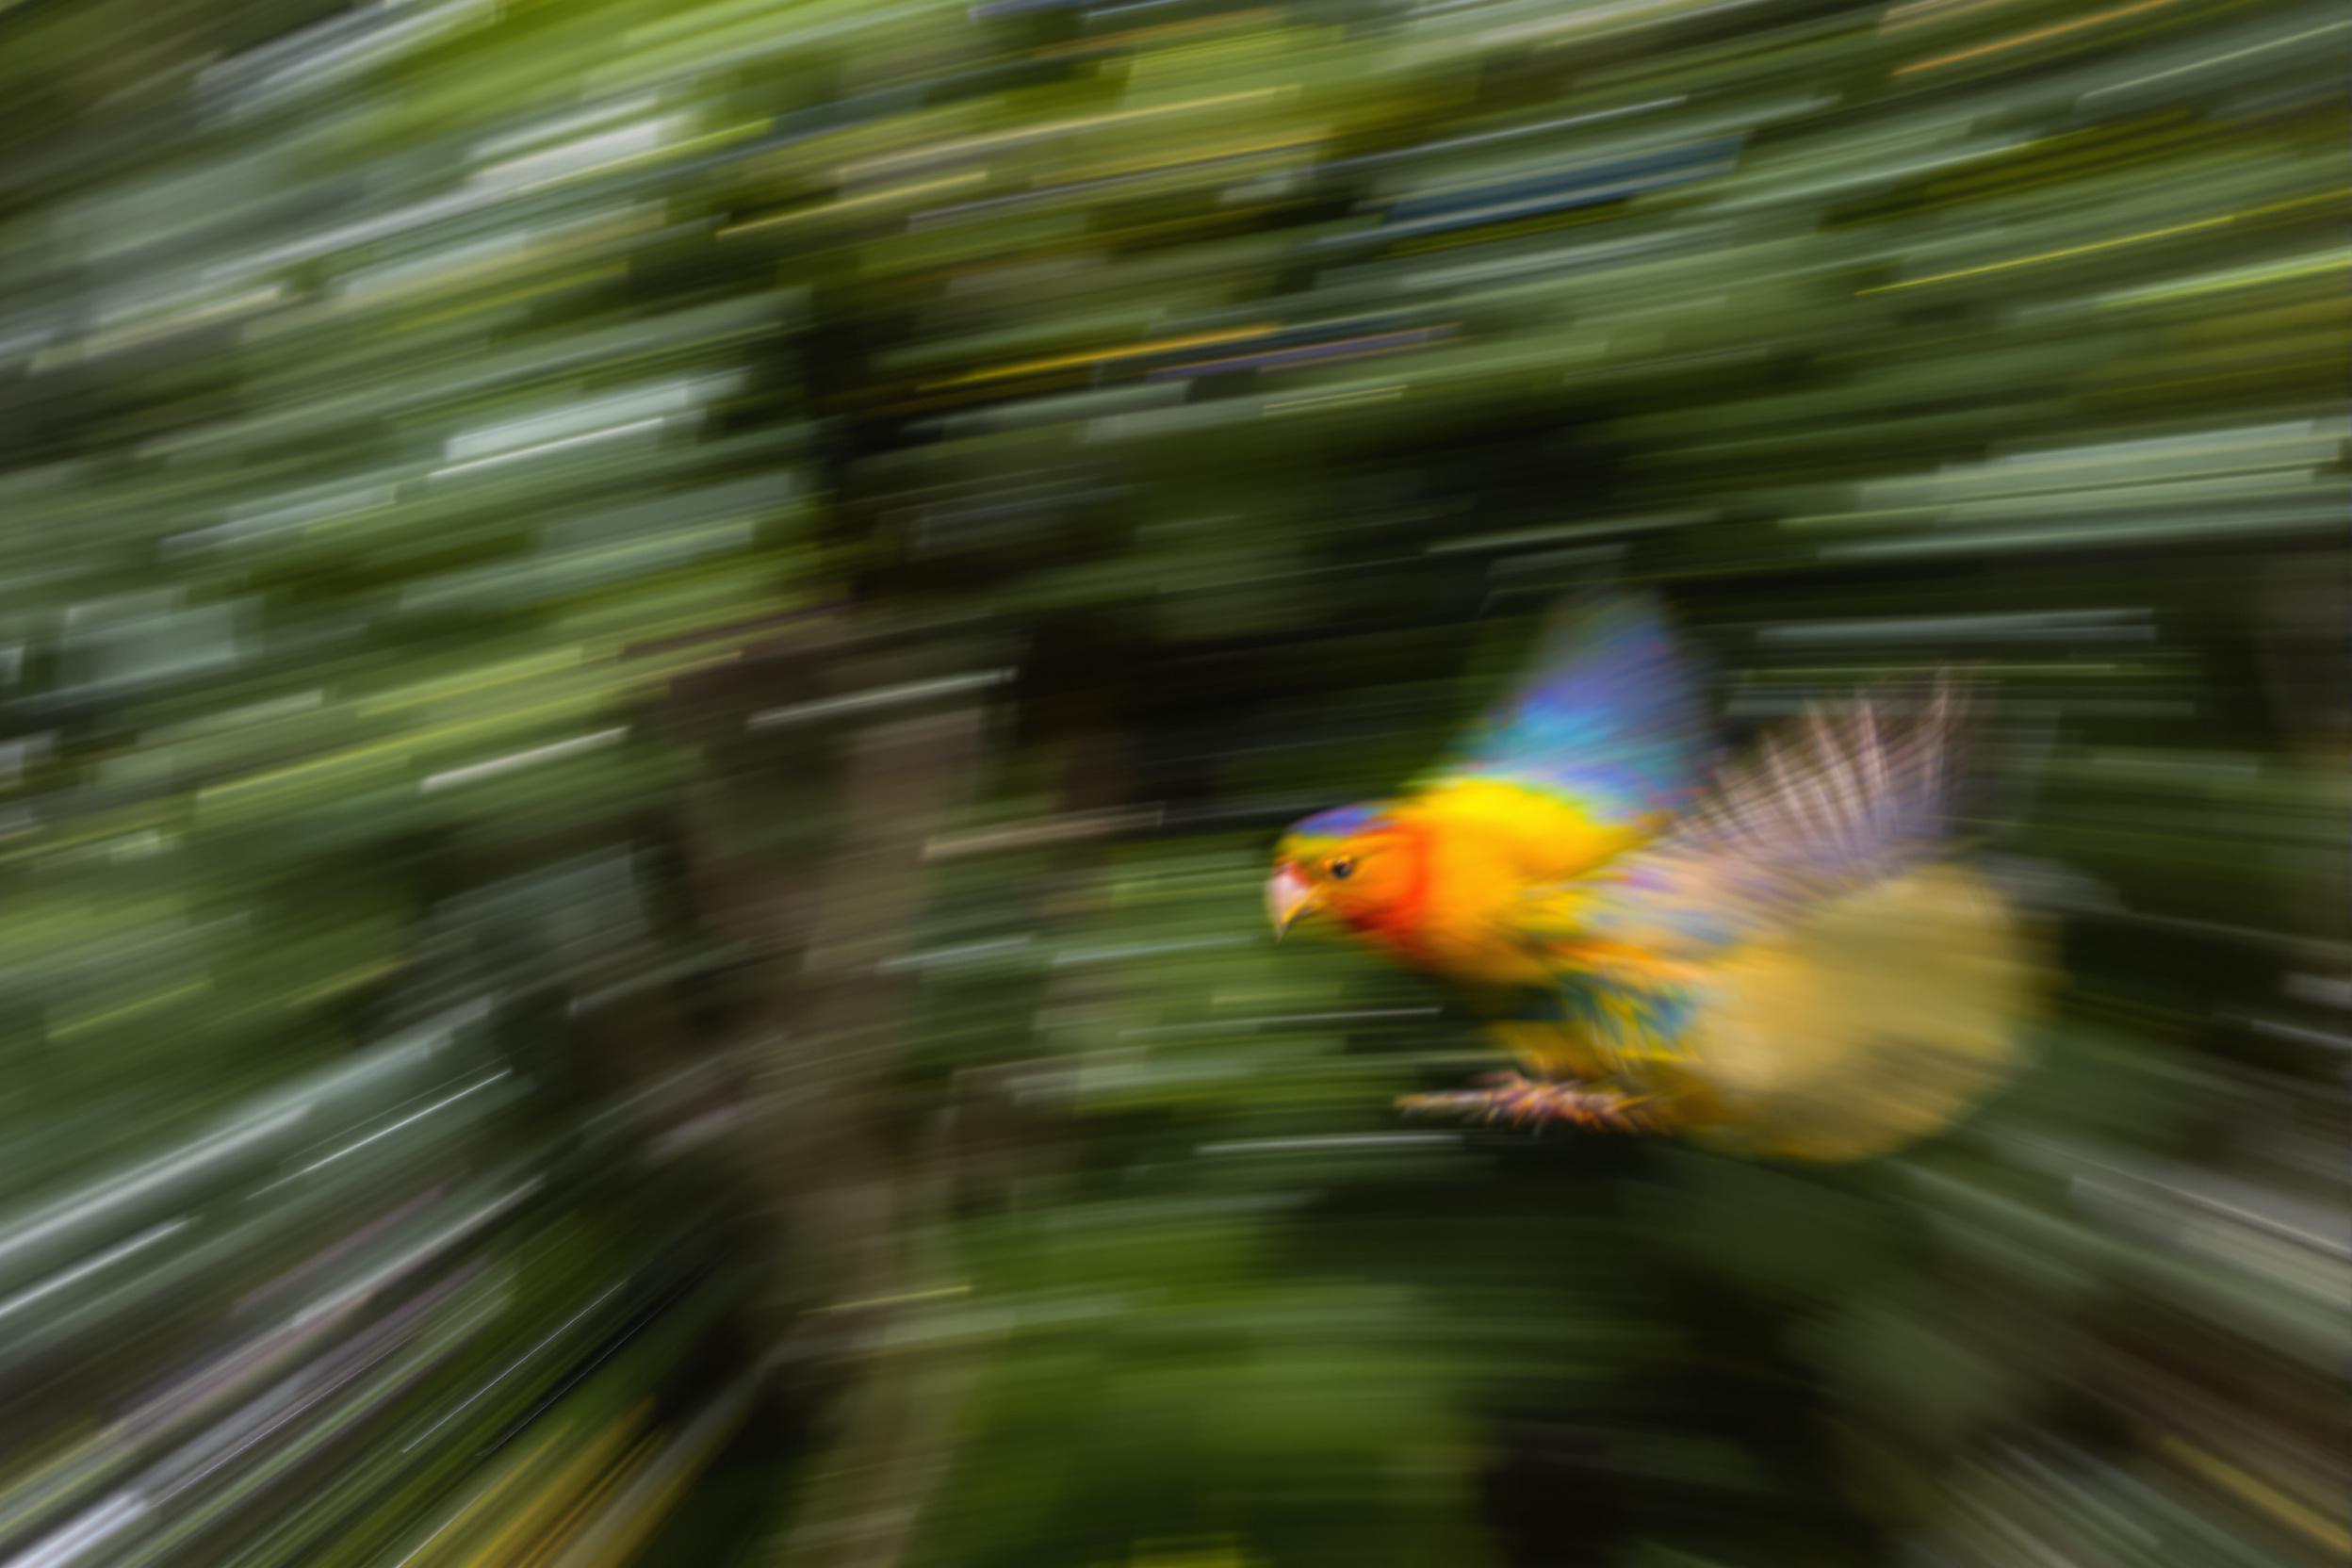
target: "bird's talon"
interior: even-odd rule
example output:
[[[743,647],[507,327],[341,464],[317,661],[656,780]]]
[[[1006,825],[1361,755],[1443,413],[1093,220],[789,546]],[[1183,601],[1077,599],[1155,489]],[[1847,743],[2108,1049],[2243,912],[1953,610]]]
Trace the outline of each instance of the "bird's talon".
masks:
[[[1486,1126],[1507,1121],[1513,1126],[1540,1125],[1549,1121],[1565,1121],[1584,1128],[1624,1133],[1646,1132],[1658,1125],[1653,1096],[1629,1097],[1616,1090],[1566,1082],[1530,1081],[1517,1074],[1501,1074],[1486,1089],[1416,1094],[1401,1098],[1396,1104],[1407,1113],[1465,1113]]]

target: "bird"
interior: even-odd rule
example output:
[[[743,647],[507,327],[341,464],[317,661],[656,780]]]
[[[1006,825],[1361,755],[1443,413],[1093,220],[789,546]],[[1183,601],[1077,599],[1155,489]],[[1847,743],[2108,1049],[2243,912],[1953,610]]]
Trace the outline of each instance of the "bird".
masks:
[[[2035,934],[2024,910],[1973,857],[1952,815],[1971,703],[1949,672],[1919,690],[1868,692],[1783,722],[1739,757],[1718,744],[1691,660],[1655,596],[1619,591],[1585,596],[1556,614],[1523,680],[1446,758],[1392,797],[1319,811],[1281,836],[1265,896],[1275,935],[1319,925],[1452,988],[1518,1070],[1399,1101],[1406,1113],[1661,1135],[1765,1159],[1847,1162],[1892,1154],[1960,1122],[2017,1072],[2043,988]]]

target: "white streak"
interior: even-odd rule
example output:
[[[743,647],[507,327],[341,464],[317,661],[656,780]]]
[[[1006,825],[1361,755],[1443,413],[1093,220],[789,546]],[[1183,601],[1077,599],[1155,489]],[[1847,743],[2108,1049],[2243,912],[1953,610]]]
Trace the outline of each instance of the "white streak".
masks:
[[[514,769],[609,745],[620,741],[629,731],[624,725],[428,776],[420,784],[420,792],[428,793]]]

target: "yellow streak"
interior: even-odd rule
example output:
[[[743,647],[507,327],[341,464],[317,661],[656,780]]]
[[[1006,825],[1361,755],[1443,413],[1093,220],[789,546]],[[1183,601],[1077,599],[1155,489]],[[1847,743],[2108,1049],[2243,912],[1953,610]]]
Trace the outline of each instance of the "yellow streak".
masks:
[[[847,197],[775,216],[724,226],[716,232],[718,237],[724,238],[846,211],[972,185],[988,179],[988,171],[983,169],[892,187],[856,197]]]
[[[2262,1481],[2229,1464],[2214,1456],[2178,1438],[2166,1436],[2160,1440],[2162,1449],[2231,1494],[2339,1556],[2352,1552],[2352,1532],[2343,1526]]]
[[[1488,225],[1474,225],[1453,232],[1437,234],[1397,243],[1392,248],[1397,255],[1420,255],[1572,228],[1590,226],[1609,220],[1616,209],[1613,205],[1598,205]]]
[[[406,1561],[413,1562],[433,1547],[433,1544],[453,1531],[461,1531],[470,1517],[484,1509],[515,1485],[554,1446],[560,1434],[551,1431],[511,1463],[501,1475],[479,1493],[456,1514],[444,1523],[421,1543]]]
[[[634,1562],[642,1546],[669,1516],[747,1417],[749,1405],[739,1406],[727,1423],[702,1437],[694,1448],[683,1447],[693,1429],[675,1437],[664,1453],[673,1457],[683,1455],[683,1462],[674,1465],[674,1473],[630,1513],[599,1521],[598,1552],[579,1559],[579,1568]],[[645,1462],[635,1462],[631,1469],[644,1470]]]
[[[1275,323],[1261,323],[1240,328],[1196,334],[1149,341],[1124,348],[1078,351],[984,368],[924,384],[926,389],[964,385],[1056,369],[1079,368],[1181,349],[1245,340],[1268,335],[1279,329]]]
[[[1067,178],[1073,182],[1168,170],[1258,154],[1319,144],[1329,139],[1329,128],[1319,127],[1302,133],[1282,135],[1253,140],[1217,144],[1205,148],[1188,147],[1174,153],[1082,166],[1069,171]]]
[[[657,1491],[634,1515],[608,1523],[605,1527],[611,1532],[602,1544],[607,1549],[603,1555],[586,1560],[593,1562],[625,1563],[634,1560],[637,1551],[675,1509],[688,1487],[709,1465],[708,1454],[697,1463],[678,1473]],[[635,1461],[630,1472],[643,1470],[650,1454]]]
[[[166,818],[152,809],[142,809],[127,817],[72,831],[50,829],[45,837],[41,827],[20,828],[0,837],[29,837],[30,841],[0,856],[0,865],[38,856],[56,856],[89,848],[111,839],[162,831],[166,826]]]
[[[972,1288],[968,1282],[877,1297],[830,1304],[817,1310],[830,1312],[860,1311],[879,1307],[904,1304],[922,1300],[946,1298],[969,1294]]]
[[[611,1423],[541,1487],[523,1510],[466,1560],[477,1568],[508,1560],[511,1553],[553,1507],[559,1507],[584,1474],[602,1462],[612,1451],[625,1442],[644,1423],[650,1402],[643,1400]]]
[[[518,1568],[535,1568],[553,1560],[579,1532],[583,1523],[605,1496],[638,1474],[662,1443],[662,1433],[653,1430],[641,1436],[616,1464],[610,1469],[554,1523],[534,1549],[526,1555]]]
[[[1995,263],[1991,263],[1858,290],[1859,295],[1876,294],[1986,274],[2044,262],[2101,252],[2155,239],[2224,226],[2255,216],[2322,201],[2336,201],[2352,194],[2352,186],[2234,212]]]
[[[614,262],[583,267],[575,270],[556,272],[533,279],[501,292],[460,297],[456,302],[436,310],[424,310],[413,318],[413,326],[420,328],[459,320],[524,301],[547,298],[563,289],[627,275],[627,262]],[[340,310],[339,302],[325,308]]]
[[[2314,257],[2191,280],[2176,285],[2131,290],[2099,302],[2103,307],[2162,302],[2239,287],[2250,287],[2318,274],[2344,271],[2352,261],[2352,253],[2335,251]]]
[[[324,981],[282,998],[272,1010],[284,1010],[304,1005],[399,972],[404,966],[400,959],[371,962],[329,977]]]
[[[84,1418],[48,1446],[47,1457],[41,1457],[39,1447],[28,1458],[33,1460],[32,1467],[22,1471],[0,1487],[0,1517],[16,1514],[22,1500],[68,1467],[122,1439],[122,1423],[113,1423],[103,1429]]]
[[[2134,3],[1964,50],[1901,67],[1891,74],[1896,76],[1936,68],[2069,33],[2118,18],[2173,4],[2176,0],[2138,0]]]
[[[1356,404],[1389,400],[1402,396],[1406,390],[1405,383],[1390,383],[1366,388],[1350,388],[1331,392],[1299,396],[1270,402],[1266,409],[1267,415],[1283,415]]]
[[[47,1032],[51,1040],[63,1040],[106,1024],[139,1015],[163,1005],[208,992],[212,985],[208,978],[201,978],[121,1005],[60,1022]]]

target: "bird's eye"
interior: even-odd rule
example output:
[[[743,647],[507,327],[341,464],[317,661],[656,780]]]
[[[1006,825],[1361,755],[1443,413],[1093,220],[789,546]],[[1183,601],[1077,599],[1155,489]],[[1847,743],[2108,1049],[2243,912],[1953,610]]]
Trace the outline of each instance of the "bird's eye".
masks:
[[[1355,868],[1355,860],[1353,857],[1342,856],[1333,858],[1328,865],[1329,874],[1333,879],[1344,880],[1351,875]]]

